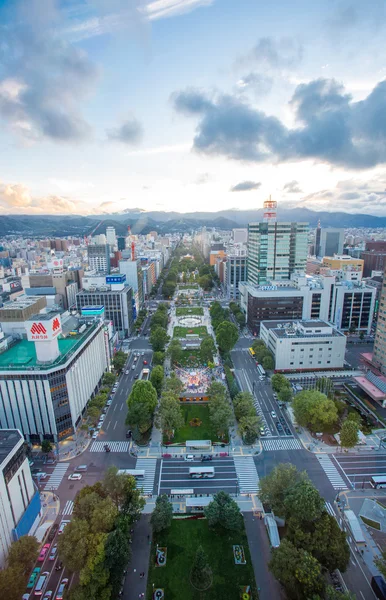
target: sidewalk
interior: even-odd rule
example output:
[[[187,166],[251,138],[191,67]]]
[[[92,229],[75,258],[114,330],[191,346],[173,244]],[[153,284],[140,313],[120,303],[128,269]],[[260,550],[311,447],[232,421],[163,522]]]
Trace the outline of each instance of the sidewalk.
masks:
[[[33,524],[29,532],[29,535],[36,535],[39,540],[42,540],[47,530],[50,529],[53,524],[56,520],[60,510],[60,501],[57,495],[51,492],[41,492],[40,497],[41,505],[40,518],[38,517]]]
[[[353,453],[353,455],[373,452],[386,453],[386,449],[379,448],[380,439],[375,435],[368,436],[368,442],[364,445],[358,445],[353,448],[345,449],[338,445],[332,446],[325,444],[322,440],[316,439],[310,434],[310,432],[298,426],[297,429],[297,434],[304,448],[309,451],[315,453],[338,454],[348,455]]]
[[[79,430],[77,433],[62,442],[59,442],[59,462],[68,460],[78,456],[86,450],[90,443],[91,439],[87,431]]]
[[[123,598],[125,600],[137,600],[143,592],[146,598],[146,592],[148,571],[151,545],[152,533],[150,522],[150,515],[143,514],[138,522],[134,527],[134,531],[132,539],[132,557],[125,580]],[[140,578],[141,571],[145,573],[144,578]]]

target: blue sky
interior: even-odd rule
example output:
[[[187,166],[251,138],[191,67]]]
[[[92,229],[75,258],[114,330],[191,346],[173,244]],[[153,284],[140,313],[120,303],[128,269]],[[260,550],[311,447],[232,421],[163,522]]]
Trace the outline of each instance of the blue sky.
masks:
[[[269,194],[283,204],[323,210],[341,210],[386,215],[386,112],[385,7],[383,1],[292,0],[278,0],[274,3],[246,0],[0,0],[0,214],[20,213],[97,214],[138,207],[146,210],[211,211],[226,208],[258,208]]]

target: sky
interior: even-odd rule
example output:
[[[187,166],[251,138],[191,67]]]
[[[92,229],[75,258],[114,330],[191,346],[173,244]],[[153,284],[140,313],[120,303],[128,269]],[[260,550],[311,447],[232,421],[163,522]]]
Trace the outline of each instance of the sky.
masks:
[[[101,214],[133,209],[187,212],[261,208],[269,194],[281,205],[386,216],[386,6],[383,0],[278,0],[270,3],[253,0],[0,0],[0,214]]]

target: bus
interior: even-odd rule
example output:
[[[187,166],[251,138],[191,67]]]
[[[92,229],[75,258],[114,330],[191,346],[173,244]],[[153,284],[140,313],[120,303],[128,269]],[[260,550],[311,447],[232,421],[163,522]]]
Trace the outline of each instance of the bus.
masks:
[[[258,363],[257,368],[258,372],[260,376],[265,377],[266,375],[266,373],[263,367],[259,364]]]
[[[386,475],[384,476],[375,476],[370,478],[370,485],[374,488],[379,489],[386,488]]]
[[[255,352],[251,346],[249,349],[249,354],[253,357],[251,358],[255,358]]]
[[[213,478],[215,474],[215,470],[214,467],[208,467],[204,466],[206,467],[193,467],[189,468],[189,476],[192,478]]]
[[[145,477],[145,470],[135,469],[120,469],[117,474],[120,475],[125,474],[123,475],[128,475],[132,476],[136,479],[144,479]]]

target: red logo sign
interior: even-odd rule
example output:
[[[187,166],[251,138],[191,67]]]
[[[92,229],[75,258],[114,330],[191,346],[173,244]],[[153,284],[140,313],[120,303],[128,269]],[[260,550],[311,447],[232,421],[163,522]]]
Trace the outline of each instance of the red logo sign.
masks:
[[[33,324],[30,330],[32,334],[45,334],[47,333],[46,329],[43,325],[42,323],[33,323]]]
[[[60,328],[60,323],[58,318],[56,318],[53,320],[52,327],[53,332]]]

